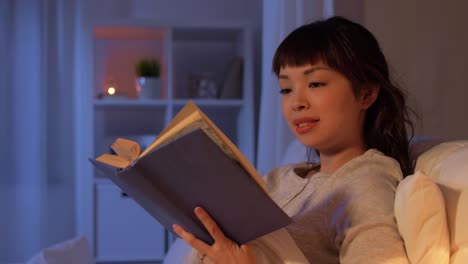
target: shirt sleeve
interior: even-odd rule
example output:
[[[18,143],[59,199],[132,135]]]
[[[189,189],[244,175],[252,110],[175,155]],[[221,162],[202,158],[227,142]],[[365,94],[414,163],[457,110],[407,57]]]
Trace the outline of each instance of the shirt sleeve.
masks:
[[[395,170],[378,162],[372,162],[368,164],[356,164],[356,169],[351,169],[349,175],[343,178],[345,182],[342,186],[342,209],[336,211],[331,221],[336,231],[335,243],[339,249],[340,262],[344,264],[365,263],[405,264],[409,263],[407,258],[403,240],[400,236],[394,216],[394,200],[396,187],[402,174],[399,169]]]
[[[256,254],[258,264],[309,264],[309,262],[300,250],[288,232],[284,227],[278,230],[261,237],[249,243],[253,248]]]

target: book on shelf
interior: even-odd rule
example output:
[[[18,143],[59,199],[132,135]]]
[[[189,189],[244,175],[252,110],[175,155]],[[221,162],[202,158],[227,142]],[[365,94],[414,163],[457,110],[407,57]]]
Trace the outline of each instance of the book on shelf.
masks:
[[[137,142],[119,138],[110,146],[116,154],[104,154],[95,159],[90,159],[91,163],[100,171],[109,178],[166,228],[172,232],[172,224],[178,224],[205,242],[210,244],[214,241],[193,212],[195,206],[201,206],[212,216],[227,237],[239,244],[243,244],[290,224],[291,220],[266,193],[265,183],[251,163],[229,139],[193,102],[189,101],[147,148],[143,152]]]
[[[232,59],[229,65],[228,70],[221,89],[220,94],[220,99],[240,99],[242,96],[242,81],[243,61],[242,57],[237,56]]]

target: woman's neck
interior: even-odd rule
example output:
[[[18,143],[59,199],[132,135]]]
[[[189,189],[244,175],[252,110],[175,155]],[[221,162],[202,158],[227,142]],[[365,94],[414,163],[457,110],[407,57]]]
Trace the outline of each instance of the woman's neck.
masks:
[[[358,146],[356,147],[348,148],[338,151],[328,151],[320,152],[320,171],[327,173],[333,173],[343,166],[346,163],[354,158],[363,154],[366,150],[364,146]]]

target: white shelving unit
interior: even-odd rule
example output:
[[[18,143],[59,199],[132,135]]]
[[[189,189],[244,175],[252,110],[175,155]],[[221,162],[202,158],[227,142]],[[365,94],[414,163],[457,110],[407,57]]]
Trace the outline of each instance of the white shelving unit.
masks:
[[[89,124],[92,132],[92,149],[90,155],[95,157],[109,151],[110,144],[119,136],[137,140],[158,134],[189,99],[193,100],[241,150],[254,163],[254,139],[253,58],[252,34],[248,28],[240,26],[200,27],[177,27],[112,25],[93,28],[93,55],[94,71],[91,104],[91,119]],[[155,220],[107,179],[92,169],[90,175],[84,175],[84,183],[82,188],[90,201],[84,208],[81,230],[90,236],[97,262],[126,261],[157,261],[163,258],[169,242],[167,231],[162,228]],[[231,63],[236,58],[242,58],[242,74],[239,97],[235,98],[191,98],[190,84],[190,76],[209,72],[221,89]],[[155,57],[161,60],[162,95],[160,99],[148,100],[139,100],[135,87],[134,64],[140,58],[149,56]],[[105,92],[106,86],[110,82],[117,86],[117,92],[126,93],[129,99],[116,99],[108,100],[98,99],[98,95]]]

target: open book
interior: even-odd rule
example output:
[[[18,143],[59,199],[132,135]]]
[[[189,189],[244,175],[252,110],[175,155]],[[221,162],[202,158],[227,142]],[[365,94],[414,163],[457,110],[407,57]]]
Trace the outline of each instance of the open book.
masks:
[[[200,239],[210,244],[214,241],[193,212],[195,206],[201,206],[207,210],[227,236],[239,244],[243,244],[287,225],[292,221],[271,199],[265,191],[264,181],[249,161],[241,152],[203,112],[190,100],[152,143],[143,152],[137,142],[119,138],[110,146],[116,154],[104,154],[96,159],[90,159],[94,166],[108,177],[165,227],[172,232],[172,224],[177,223]]]

